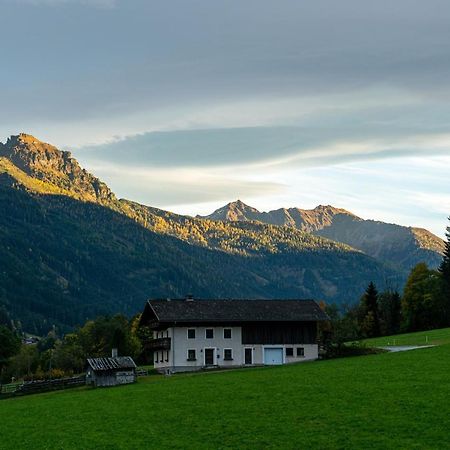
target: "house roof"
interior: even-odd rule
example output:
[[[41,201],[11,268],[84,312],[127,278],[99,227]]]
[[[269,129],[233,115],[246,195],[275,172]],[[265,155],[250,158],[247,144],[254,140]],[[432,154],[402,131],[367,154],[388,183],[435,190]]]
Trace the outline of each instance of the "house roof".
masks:
[[[108,371],[120,369],[129,369],[136,368],[136,364],[131,357],[102,357],[100,358],[88,358],[87,361],[89,366],[95,371]]]
[[[220,322],[294,322],[327,320],[328,317],[314,300],[205,300],[167,299],[165,300],[149,300],[144,311],[143,320],[148,322],[153,321],[169,323],[180,322],[190,323],[199,322],[209,323]],[[151,316],[154,316],[152,321]]]

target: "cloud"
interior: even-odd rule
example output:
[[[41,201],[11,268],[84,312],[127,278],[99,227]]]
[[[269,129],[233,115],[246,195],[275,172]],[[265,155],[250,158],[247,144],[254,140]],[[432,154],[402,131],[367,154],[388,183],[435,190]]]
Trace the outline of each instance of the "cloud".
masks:
[[[255,169],[291,167],[317,167],[361,160],[389,159],[401,156],[409,157],[416,155],[446,155],[450,147],[450,133],[430,134],[414,134],[415,130],[397,130],[393,131],[386,127],[367,126],[358,128],[263,127],[155,132],[132,136],[109,143],[77,149],[76,154],[85,161],[99,161],[112,162],[125,166],[140,166],[165,168],[230,167],[248,166]]]
[[[170,205],[174,207],[189,203],[203,203],[213,201],[221,201],[228,202],[230,198],[237,198],[238,196],[257,197],[261,195],[276,195],[284,191],[287,187],[281,182],[273,182],[262,179],[254,179],[231,175],[226,171],[217,170],[208,172],[196,169],[156,169],[137,167],[125,168],[121,166],[109,164],[93,165],[88,167],[109,184],[120,196],[154,206],[165,206]]]
[[[450,2],[439,1],[433,9],[423,2],[407,0],[368,2],[324,0],[312,2],[249,0],[234,6],[224,0],[153,2],[141,0],[118,3],[106,13],[93,8],[86,12],[84,5],[115,5],[108,0],[64,0],[28,0],[43,4],[84,6],[71,15],[63,8],[24,8],[12,1],[2,11],[2,26],[0,30],[0,47],[3,60],[8,62],[0,73],[0,103],[9,107],[0,109],[1,128],[22,126],[38,128],[56,136],[52,128],[66,127],[66,142],[72,144],[84,141],[92,123],[105,130],[101,137],[111,138],[114,134],[127,135],[152,131],[161,111],[173,122],[183,122],[190,128],[233,126],[262,126],[270,115],[277,125],[292,125],[291,120],[317,108],[344,112],[358,98],[361,91],[385,87],[367,103],[376,101],[389,117],[394,91],[404,90],[404,97],[424,101],[427,109],[422,115],[430,114],[439,119],[437,113],[450,98],[450,30],[447,19],[450,13]],[[233,122],[233,114],[236,122],[244,116],[244,123],[231,125],[217,124],[221,117],[226,122]],[[142,125],[133,130],[128,118],[137,116]],[[75,126],[79,137],[70,139],[67,135]],[[277,108],[275,103],[289,107],[288,114]],[[22,27],[27,33],[17,33],[18,17]],[[209,112],[216,125],[205,125],[210,121]],[[297,114],[293,103],[285,99],[296,99]]]

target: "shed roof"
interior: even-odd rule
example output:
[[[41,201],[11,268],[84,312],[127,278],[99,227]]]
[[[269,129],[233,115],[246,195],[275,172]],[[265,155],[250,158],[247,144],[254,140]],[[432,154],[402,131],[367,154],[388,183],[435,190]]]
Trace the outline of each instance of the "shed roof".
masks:
[[[125,369],[129,369],[136,368],[136,364],[131,357],[127,356],[128,357],[111,357],[89,358],[87,359],[88,365],[95,371],[107,371]]]
[[[157,322],[191,322],[206,322],[210,323],[219,322],[291,322],[328,320],[327,316],[314,300],[238,300],[234,299],[226,300],[178,300],[168,299],[164,300],[148,300],[143,316],[147,316],[147,321],[152,321],[150,316],[154,316]]]

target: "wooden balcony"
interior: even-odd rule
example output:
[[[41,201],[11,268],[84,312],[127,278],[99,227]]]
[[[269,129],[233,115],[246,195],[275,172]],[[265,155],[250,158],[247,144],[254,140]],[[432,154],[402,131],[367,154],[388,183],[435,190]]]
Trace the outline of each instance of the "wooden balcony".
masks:
[[[171,346],[171,338],[169,337],[165,337],[163,338],[159,338],[150,340],[146,342],[145,347],[146,350],[154,351],[163,350],[170,350]]]

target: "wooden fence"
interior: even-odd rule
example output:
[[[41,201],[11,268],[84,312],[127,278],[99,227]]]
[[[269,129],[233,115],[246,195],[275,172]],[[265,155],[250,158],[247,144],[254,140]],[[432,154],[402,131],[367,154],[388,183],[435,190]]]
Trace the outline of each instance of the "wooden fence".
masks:
[[[25,382],[22,384],[17,384],[3,385],[1,388],[0,398],[4,398],[13,396],[22,395],[45,392],[56,390],[60,390],[85,385],[85,376],[79,376],[81,377],[61,378],[63,379],[48,380]]]

